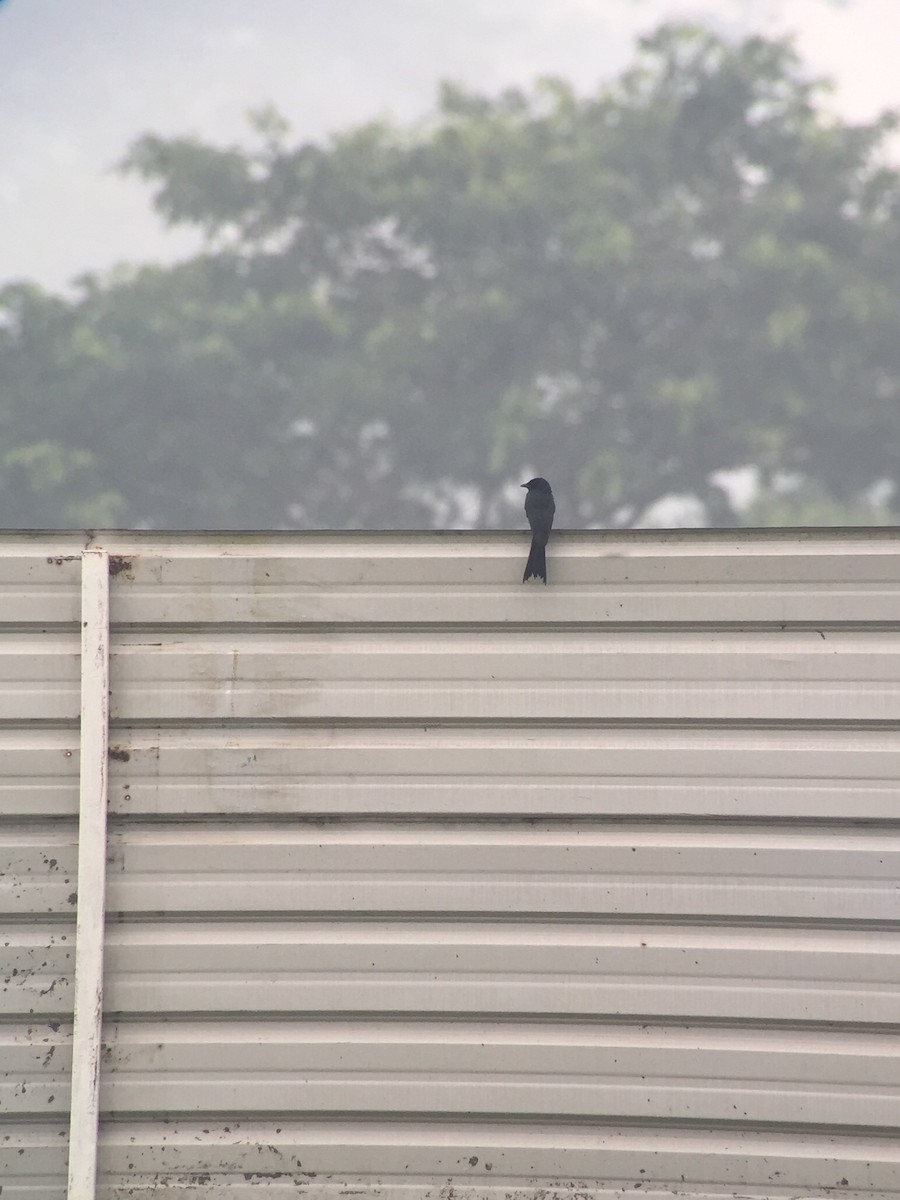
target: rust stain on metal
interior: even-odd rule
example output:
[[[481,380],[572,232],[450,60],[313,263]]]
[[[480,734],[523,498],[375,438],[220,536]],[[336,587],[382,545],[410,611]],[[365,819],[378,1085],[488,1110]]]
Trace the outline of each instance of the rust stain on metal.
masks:
[[[120,746],[113,746],[109,748],[108,755],[110,759],[120,762],[130,762],[130,751]]]
[[[111,576],[115,576],[124,571],[132,569],[132,561],[121,556],[111,555],[109,559],[109,572]]]

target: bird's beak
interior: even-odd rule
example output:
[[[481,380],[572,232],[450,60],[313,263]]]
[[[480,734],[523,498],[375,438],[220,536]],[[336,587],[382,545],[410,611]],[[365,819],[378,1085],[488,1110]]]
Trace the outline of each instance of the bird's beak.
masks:
[[[523,485],[519,485],[523,488],[527,488],[527,484],[521,484]]]

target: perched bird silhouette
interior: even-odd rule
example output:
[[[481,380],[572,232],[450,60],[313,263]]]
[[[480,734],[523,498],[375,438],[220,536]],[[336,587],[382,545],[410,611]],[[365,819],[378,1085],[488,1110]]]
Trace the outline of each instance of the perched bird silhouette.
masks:
[[[525,510],[532,532],[531,548],[523,577],[523,583],[532,577],[542,579],[545,585],[547,580],[545,549],[551,531],[555,509],[555,505],[550,485],[545,478],[537,477],[520,486],[527,488],[527,495],[525,499]]]

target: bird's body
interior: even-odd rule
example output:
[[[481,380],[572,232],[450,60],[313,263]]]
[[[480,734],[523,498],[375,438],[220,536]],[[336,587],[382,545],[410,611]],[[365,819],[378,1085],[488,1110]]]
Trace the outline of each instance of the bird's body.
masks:
[[[523,583],[532,577],[542,579],[546,585],[547,578],[545,548],[551,531],[555,509],[555,504],[551,488],[547,480],[537,476],[521,486],[527,489],[525,501],[525,510],[532,532],[531,548],[523,577]]]

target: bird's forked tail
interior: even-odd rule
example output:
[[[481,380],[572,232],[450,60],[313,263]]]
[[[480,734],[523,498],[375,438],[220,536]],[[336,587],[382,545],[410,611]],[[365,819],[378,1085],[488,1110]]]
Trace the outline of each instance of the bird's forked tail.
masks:
[[[546,584],[547,580],[545,546],[538,544],[533,537],[528,559],[523,577],[523,583],[532,577],[539,578]]]

